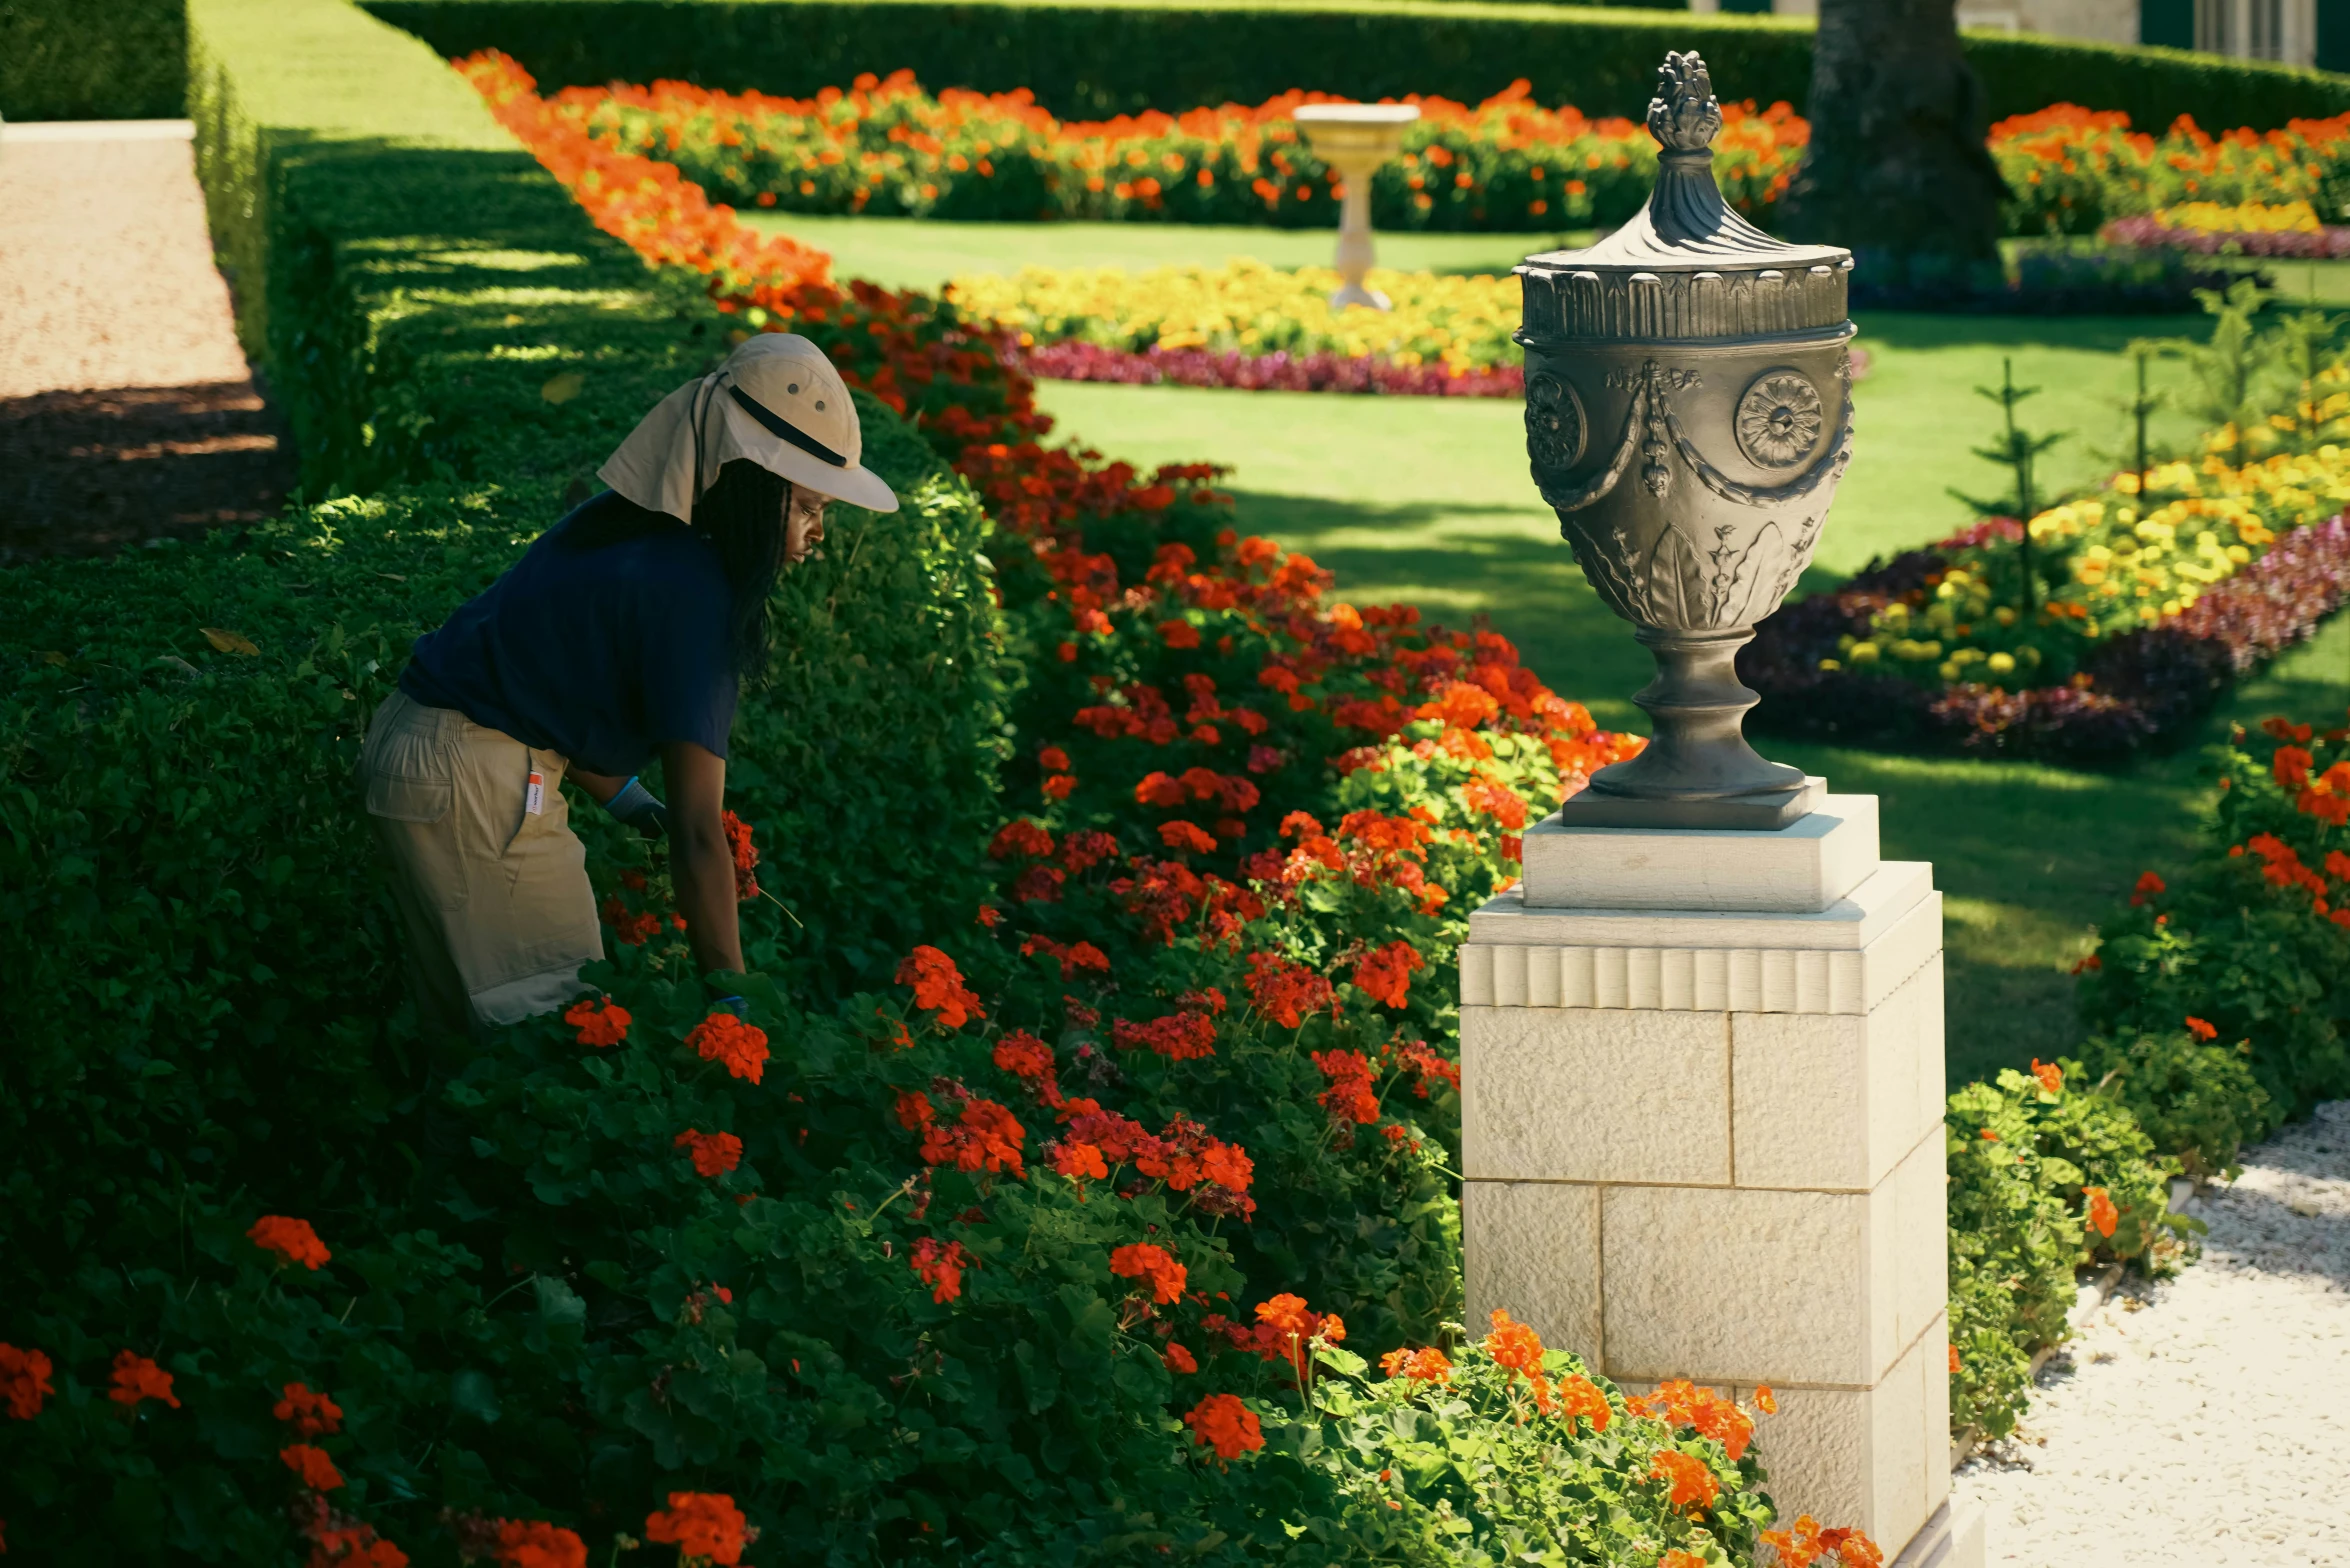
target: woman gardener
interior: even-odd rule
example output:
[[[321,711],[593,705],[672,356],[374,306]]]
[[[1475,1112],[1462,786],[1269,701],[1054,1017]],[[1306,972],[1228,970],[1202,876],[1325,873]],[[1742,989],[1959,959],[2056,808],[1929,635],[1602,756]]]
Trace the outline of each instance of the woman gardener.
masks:
[[[721,826],[728,739],[743,677],[759,677],[769,656],[769,593],[782,566],[802,561],[822,539],[830,499],[887,512],[898,504],[886,483],[861,465],[860,421],[838,372],[812,342],[770,333],[745,341],[718,370],[670,393],[598,470],[609,489],[582,504],[536,541],[508,572],[417,642],[411,663],[369,727],[360,765],[367,806],[390,863],[416,993],[427,1022],[451,1030],[510,1023],[576,999],[581,965],[604,956],[596,908],[560,785],[566,774],[620,820],[670,838],[673,877],[697,965],[706,976],[742,972],[732,856]],[[658,756],[669,803],[655,798],[637,775]]]

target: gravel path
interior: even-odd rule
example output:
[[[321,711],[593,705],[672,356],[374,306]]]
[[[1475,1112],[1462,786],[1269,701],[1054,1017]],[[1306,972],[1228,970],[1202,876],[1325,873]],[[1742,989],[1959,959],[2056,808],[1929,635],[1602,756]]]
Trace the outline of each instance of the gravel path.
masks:
[[[256,521],[276,510],[290,479],[290,455],[235,338],[229,291],[214,264],[186,121],[0,127],[0,563],[44,554],[100,551],[171,532]]]
[[[1985,1508],[1989,1561],[2040,1568],[2140,1568],[2350,1564],[2350,1101],[2339,1101],[2252,1152],[2240,1180],[2213,1195],[2203,1213],[2210,1226],[2202,1261],[2175,1278],[2117,1298],[2049,1365],[2022,1432],[1959,1470],[1956,1490]]]

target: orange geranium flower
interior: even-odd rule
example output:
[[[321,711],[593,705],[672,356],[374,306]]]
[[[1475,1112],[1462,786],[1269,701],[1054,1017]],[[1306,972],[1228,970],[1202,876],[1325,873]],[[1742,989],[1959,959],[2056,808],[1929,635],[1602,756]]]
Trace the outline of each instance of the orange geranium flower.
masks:
[[[958,1029],[971,1018],[986,1016],[977,996],[967,988],[954,961],[942,951],[929,945],[917,945],[901,963],[896,973],[896,982],[913,987],[917,1007],[937,1013],[937,1022],[949,1029]]]
[[[673,1146],[689,1148],[695,1172],[705,1178],[713,1178],[734,1170],[739,1164],[743,1150],[742,1142],[736,1135],[725,1132],[705,1134],[695,1129],[689,1129],[673,1139]]]
[[[1579,1418],[1590,1421],[1594,1433],[1605,1432],[1613,1416],[1613,1411],[1604,1394],[1594,1383],[1579,1374],[1567,1374],[1558,1381],[1556,1388],[1560,1416],[1570,1421]]]
[[[277,1254],[282,1263],[300,1263],[313,1272],[332,1257],[307,1220],[276,1215],[265,1215],[245,1233],[260,1249]]]
[[[280,1450],[281,1461],[296,1474],[302,1485],[313,1491],[322,1493],[343,1487],[345,1482],[332,1460],[323,1450],[306,1443],[297,1443]]]
[[[1181,1299],[1187,1279],[1187,1268],[1162,1247],[1147,1242],[1118,1246],[1111,1255],[1110,1268],[1114,1276],[1149,1282],[1155,1304],[1170,1304]]]
[[[1686,1427],[1722,1444],[1733,1463],[1742,1457],[1753,1436],[1753,1420],[1733,1401],[1684,1379],[1667,1381],[1640,1402],[1640,1412],[1674,1427]]]
[[[2185,1018],[2185,1028],[2200,1041],[2210,1041],[2215,1039],[2218,1031],[2214,1025],[2199,1017],[2189,1016]]]
[[[2118,1222],[2118,1211],[2106,1189],[2101,1187],[2085,1188],[2086,1208],[2086,1226],[2108,1240],[2114,1235]]]
[[[2064,1077],[2062,1066],[2042,1062],[2034,1058],[2031,1065],[2031,1071],[2042,1091],[2052,1095],[2061,1093]]]
[[[1529,1327],[1510,1318],[1506,1311],[1496,1308],[1490,1315],[1492,1331],[1482,1342],[1483,1348],[1496,1363],[1510,1372],[1527,1377],[1538,1407],[1547,1412],[1552,1405],[1552,1389],[1543,1365],[1545,1350],[1537,1334]]]
[[[503,1519],[497,1522],[496,1561],[503,1568],[586,1568],[586,1549],[583,1539],[572,1531],[543,1521]]]
[[[1774,1392],[1768,1384],[1757,1386],[1754,1397],[1756,1406],[1764,1415],[1776,1415],[1778,1407]]]
[[[1881,1568],[1882,1552],[1865,1534],[1853,1528],[1823,1530],[1816,1519],[1807,1514],[1798,1517],[1789,1529],[1762,1532],[1760,1542],[1776,1550],[1781,1568],[1806,1568],[1831,1555],[1845,1568]]]
[[[727,1010],[709,1014],[687,1034],[685,1043],[703,1059],[720,1062],[731,1076],[756,1084],[760,1082],[769,1052],[765,1033]]]
[[[1190,1351],[1179,1343],[1170,1342],[1165,1349],[1162,1360],[1171,1372],[1181,1375],[1195,1374],[1198,1369],[1197,1361]]]
[[[273,1414],[277,1420],[291,1424],[303,1436],[316,1436],[339,1432],[344,1411],[324,1393],[313,1392],[301,1381],[283,1384],[281,1400],[273,1407]]]
[[[1438,1346],[1420,1349],[1401,1348],[1386,1353],[1381,1359],[1382,1370],[1391,1378],[1400,1377],[1414,1381],[1430,1383],[1449,1382],[1454,1368],[1446,1353]]]
[[[1651,1475],[1667,1482],[1670,1487],[1668,1502],[1673,1507],[1701,1510],[1712,1507],[1719,1494],[1719,1483],[1707,1465],[1697,1458],[1674,1449],[1663,1449],[1653,1457]]]
[[[1193,1430],[1195,1443],[1212,1447],[1219,1460],[1227,1463],[1247,1452],[1263,1449],[1264,1445],[1259,1419],[1236,1395],[1225,1393],[1207,1396],[1182,1418]]]
[[[682,1558],[700,1557],[724,1565],[739,1564],[744,1548],[757,1537],[729,1495],[673,1492],[668,1495],[669,1509],[647,1516],[645,1535],[653,1542],[677,1545]]]
[[[39,1349],[25,1350],[0,1341],[0,1397],[5,1399],[10,1416],[18,1420],[30,1420],[36,1416],[45,1398],[55,1393],[49,1381],[53,1368],[50,1358]]]
[[[108,1398],[129,1410],[147,1399],[159,1400],[176,1409],[182,1405],[172,1392],[174,1376],[161,1370],[153,1360],[125,1348],[114,1357]]]
[[[588,998],[574,1004],[563,1013],[564,1022],[576,1029],[579,1043],[593,1047],[608,1047],[622,1042],[632,1021],[632,1014],[607,998]]]

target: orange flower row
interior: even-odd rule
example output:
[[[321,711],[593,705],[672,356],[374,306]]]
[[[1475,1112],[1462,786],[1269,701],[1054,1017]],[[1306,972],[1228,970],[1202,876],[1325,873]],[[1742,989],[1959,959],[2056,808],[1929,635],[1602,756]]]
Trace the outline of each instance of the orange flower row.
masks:
[[[1255,105],[1226,104],[1170,114],[1154,110],[1098,122],[1058,121],[1027,93],[927,92],[904,70],[883,79],[869,73],[806,99],[714,91],[675,81],[564,90],[547,107],[607,151],[660,157],[731,201],[790,211],[1010,219],[1151,218],[1198,222],[1325,221],[1344,188],[1298,129],[1297,109],[1340,99],[1294,89]],[[1374,180],[1374,218],[1385,227],[1508,228],[1621,220],[1643,200],[1656,163],[1653,139],[1635,122],[1537,106],[1524,79],[1478,105],[1412,95],[1421,118],[1405,132],[1401,157]],[[1783,102],[1759,113],[1752,104],[1728,104],[1718,150],[1726,194],[1750,214],[1768,212],[1785,188],[1808,140],[1808,125]],[[504,68],[503,57],[474,56],[464,69]]]

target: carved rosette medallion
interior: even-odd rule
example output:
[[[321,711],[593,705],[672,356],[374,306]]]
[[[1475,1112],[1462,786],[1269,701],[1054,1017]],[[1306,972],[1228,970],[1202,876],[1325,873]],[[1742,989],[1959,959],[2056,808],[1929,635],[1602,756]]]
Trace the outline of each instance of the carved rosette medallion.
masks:
[[[1742,396],[1735,415],[1736,438],[1743,453],[1759,467],[1778,469],[1793,468],[1813,454],[1825,425],[1824,401],[1810,379],[1790,368],[1776,368],[1759,375]]]
[[[1560,475],[1579,461],[1586,447],[1588,424],[1579,398],[1572,387],[1546,371],[1531,376],[1526,383],[1526,426],[1529,458],[1538,474]]]

